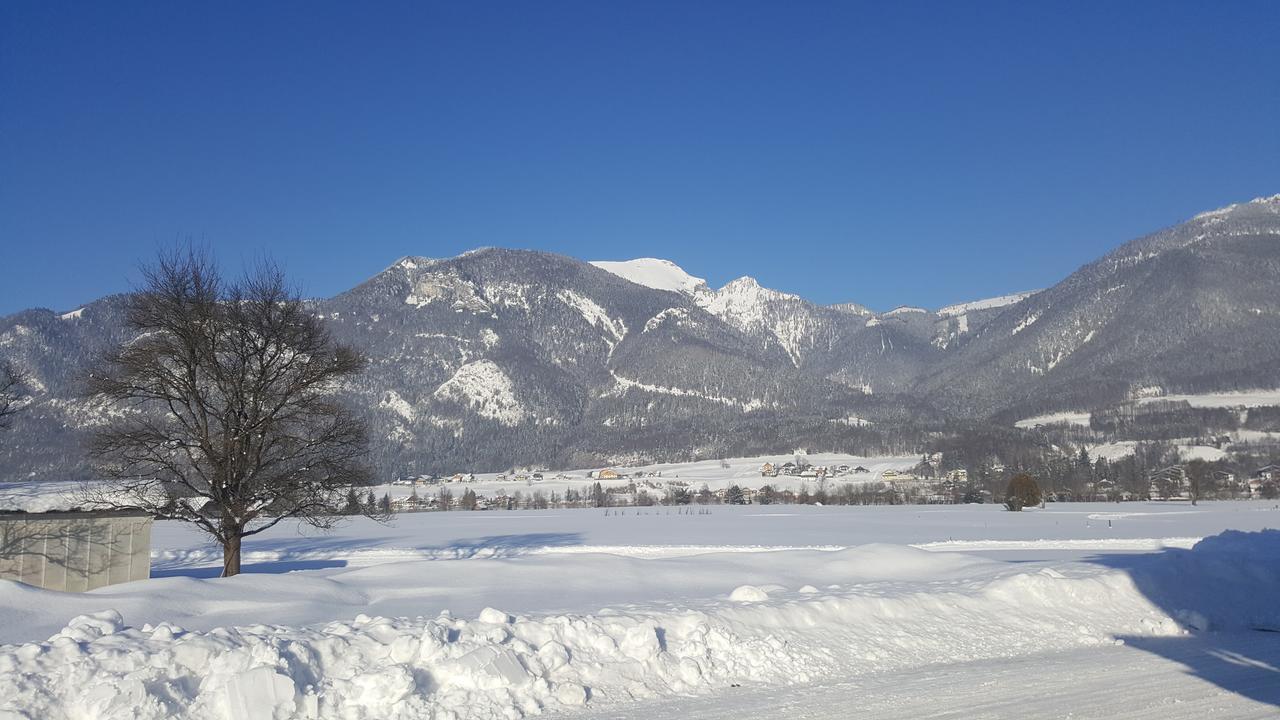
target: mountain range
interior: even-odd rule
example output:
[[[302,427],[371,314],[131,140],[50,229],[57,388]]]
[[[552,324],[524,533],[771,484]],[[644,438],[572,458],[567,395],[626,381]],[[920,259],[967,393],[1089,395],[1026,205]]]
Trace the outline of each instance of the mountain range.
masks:
[[[1280,195],[1218,209],[1126,244],[1048,288],[932,310],[906,306],[880,313],[853,303],[823,306],[741,277],[716,290],[665,259],[587,262],[546,252],[485,248],[447,259],[405,257],[355,288],[312,304],[337,337],[360,348],[370,359],[369,370],[342,391],[373,425],[375,463],[386,474],[495,470],[527,465],[572,467],[812,449],[857,452],[917,452],[927,438],[962,420],[1006,426],[1036,413],[1108,407],[1141,394],[1272,388],[1280,384]],[[0,442],[0,480],[84,477],[81,441],[105,411],[79,400],[78,385],[92,359],[130,336],[122,323],[127,297],[116,294],[64,313],[34,308],[0,319],[0,353],[29,374],[31,400],[21,420]]]

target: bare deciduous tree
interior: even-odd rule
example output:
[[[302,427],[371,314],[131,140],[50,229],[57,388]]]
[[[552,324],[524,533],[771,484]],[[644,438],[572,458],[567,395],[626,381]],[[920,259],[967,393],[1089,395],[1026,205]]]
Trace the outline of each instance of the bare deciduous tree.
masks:
[[[5,361],[0,361],[0,430],[8,428],[14,415],[22,408],[23,388],[25,377],[21,371],[12,363]]]
[[[1211,466],[1201,458],[1195,458],[1188,463],[1184,470],[1190,502],[1195,507],[1210,483],[1211,475]]]
[[[335,391],[342,381],[362,371],[364,361],[356,350],[336,343],[274,265],[262,264],[235,283],[224,282],[210,256],[191,250],[163,254],[155,264],[143,269],[144,284],[132,297],[127,319],[138,338],[111,352],[89,378],[88,395],[118,411],[93,437],[89,454],[104,482],[85,486],[86,501],[96,506],[136,506],[162,517],[194,523],[222,545],[225,577],[239,573],[242,540],[292,517],[324,529],[336,523],[351,486],[368,483],[366,425],[337,401]]]

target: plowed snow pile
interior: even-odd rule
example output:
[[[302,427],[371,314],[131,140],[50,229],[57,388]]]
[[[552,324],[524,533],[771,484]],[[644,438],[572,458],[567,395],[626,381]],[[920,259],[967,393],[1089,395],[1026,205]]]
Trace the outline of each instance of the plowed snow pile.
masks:
[[[1028,566],[877,544],[824,554],[807,586],[746,585],[715,598],[581,614],[518,615],[490,608],[473,617],[357,618],[316,627],[242,626],[196,632],[165,624],[129,628],[114,610],[77,618],[46,642],[0,647],[0,716],[38,718],[516,718],[553,708],[607,704],[676,693],[704,693],[738,683],[792,683],[949,662],[1008,657],[1121,642],[1118,635],[1177,635],[1192,628],[1280,627],[1280,532],[1229,533],[1202,541],[1191,550],[1169,550],[1128,571],[1078,563]],[[885,579],[835,587],[822,580],[848,576],[854,567],[861,576]]]

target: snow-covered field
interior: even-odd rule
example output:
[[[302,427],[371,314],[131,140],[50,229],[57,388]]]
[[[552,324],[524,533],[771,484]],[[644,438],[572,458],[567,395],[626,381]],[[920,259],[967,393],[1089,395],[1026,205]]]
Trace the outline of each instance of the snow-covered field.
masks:
[[[1079,412],[1065,411],[1037,416],[1020,420],[1014,423],[1015,427],[1029,429],[1044,425],[1069,425],[1089,427],[1091,420],[1091,412]]]
[[[1280,703],[1280,635],[1251,629],[1280,627],[1280,531],[1280,510],[1274,502],[1221,502],[1192,507],[1175,503],[1065,504],[1014,514],[992,506],[816,507],[796,506],[699,507],[403,514],[385,526],[360,518],[327,535],[282,526],[246,542],[246,574],[217,579],[218,554],[186,526],[159,522],[153,535],[153,579],[74,595],[0,583],[0,713],[33,718],[172,717],[509,718],[541,713],[577,717],[958,717],[1271,717]]]
[[[1202,408],[1259,407],[1273,407],[1280,406],[1280,389],[1258,389],[1254,390],[1214,393],[1190,394],[1174,394],[1143,398],[1138,401],[1142,403],[1161,402],[1186,402],[1192,407]]]
[[[419,485],[416,491],[429,495],[442,486],[458,493],[470,489],[488,498],[501,493],[511,496],[516,492],[527,494],[538,491],[563,493],[570,489],[582,492],[598,481],[605,486],[625,486],[632,480],[658,495],[671,482],[695,491],[705,487],[713,492],[734,485],[755,488],[768,484],[777,490],[817,489],[818,478],[786,475],[762,477],[761,468],[766,463],[780,465],[801,458],[812,466],[862,468],[867,471],[826,478],[826,486],[834,488],[844,483],[859,484],[884,482],[886,471],[905,472],[920,462],[920,456],[883,456],[869,457],[832,453],[777,455],[644,465],[616,465],[609,468],[621,477],[600,480],[595,474],[603,468],[562,471],[542,470],[542,480],[533,480],[534,471],[519,473],[476,473],[468,483],[444,482],[438,485]],[[382,486],[374,489],[379,494],[387,491],[392,497],[407,496],[413,489],[406,486]]]
[[[1147,404],[1161,402],[1185,402],[1192,408],[1242,408],[1275,407],[1280,406],[1280,389],[1266,389],[1194,394],[1176,394],[1164,395],[1159,388],[1154,388],[1160,393],[1136,399],[1139,404]],[[1091,413],[1084,411],[1061,411],[1023,419],[1014,423],[1017,428],[1029,429],[1044,425],[1072,425],[1086,427],[1090,425]]]

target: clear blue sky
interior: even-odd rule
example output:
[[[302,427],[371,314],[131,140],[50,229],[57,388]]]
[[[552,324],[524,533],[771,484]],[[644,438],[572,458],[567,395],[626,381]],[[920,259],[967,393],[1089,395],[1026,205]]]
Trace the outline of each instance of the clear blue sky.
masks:
[[[160,247],[188,237],[206,242],[231,266],[266,252],[284,263],[309,294],[328,295],[349,288],[404,255],[448,256],[485,244],[540,249],[588,259],[666,257],[717,285],[743,274],[821,302],[856,301],[882,309],[906,303],[930,306],[1047,285],[1127,239],[1227,203],[1280,192],[1280,2],[700,2],[126,3],[8,2],[0,7],[0,314],[35,305],[64,309],[128,287],[136,265]]]

